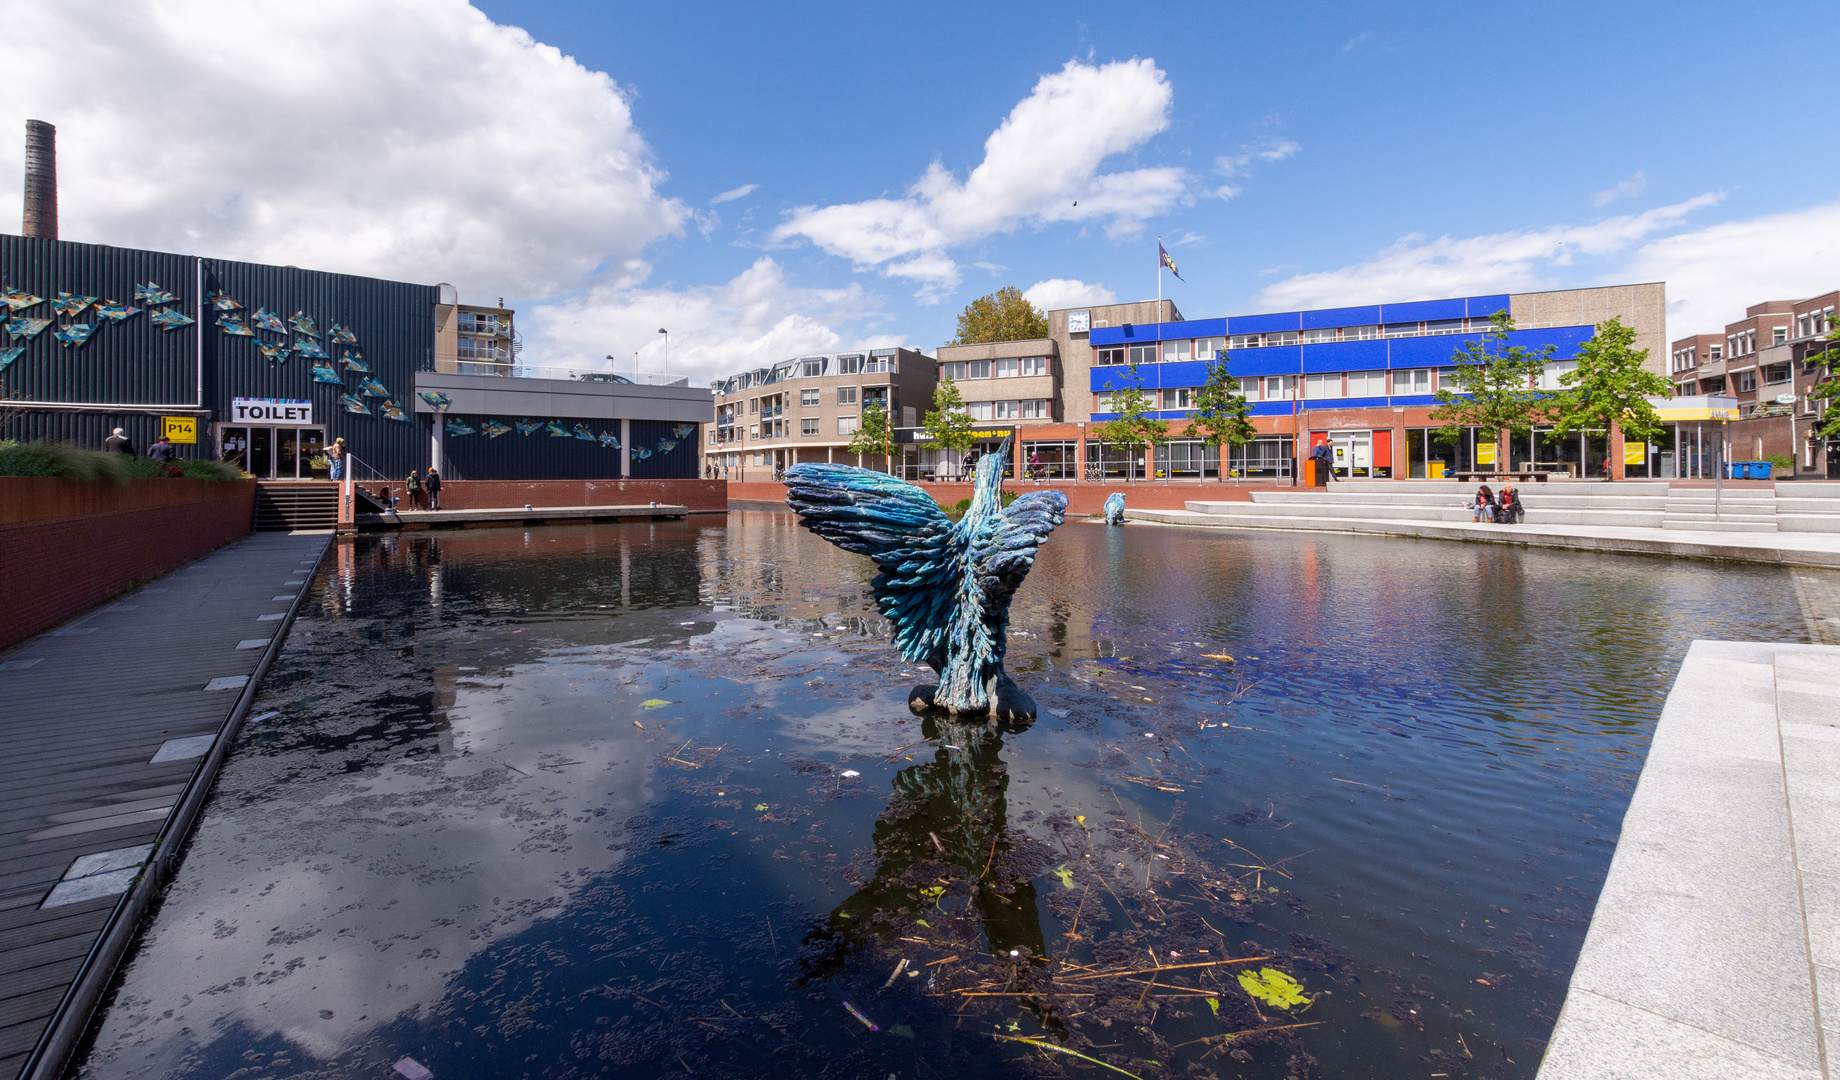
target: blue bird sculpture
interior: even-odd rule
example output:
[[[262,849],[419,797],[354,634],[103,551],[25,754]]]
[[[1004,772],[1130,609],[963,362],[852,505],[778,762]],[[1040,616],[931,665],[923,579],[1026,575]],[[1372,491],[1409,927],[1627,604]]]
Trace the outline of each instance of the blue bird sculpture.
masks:
[[[936,708],[957,716],[1032,721],[1037,705],[1003,670],[1009,605],[1047,535],[1064,521],[1068,498],[1060,491],[1035,491],[1021,496],[1005,509],[1000,502],[1006,455],[999,452],[980,459],[970,508],[955,524],[923,489],[886,474],[844,465],[800,464],[786,470],[787,501],[807,529],[846,550],[871,557],[880,569],[871,586],[879,609],[891,622],[896,643],[906,661],[929,665],[940,677],[939,685],[915,687],[908,706],[917,714]]]
[[[1123,493],[1115,492],[1109,495],[1104,505],[1104,519],[1107,525],[1117,525],[1121,526],[1124,522],[1125,499]]]

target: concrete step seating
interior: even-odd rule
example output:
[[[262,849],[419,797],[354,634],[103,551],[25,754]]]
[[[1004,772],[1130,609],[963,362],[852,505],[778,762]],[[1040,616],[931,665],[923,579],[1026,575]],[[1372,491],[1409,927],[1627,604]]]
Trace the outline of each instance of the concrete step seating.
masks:
[[[1251,503],[1198,500],[1185,504],[1190,511],[1242,518],[1301,524],[1300,518],[1469,522],[1473,515],[1463,504],[1474,497],[1475,485],[1450,481],[1343,481],[1318,489],[1301,488],[1253,491]],[[1526,523],[1639,527],[1661,527],[1669,491],[1666,482],[1627,481],[1615,484],[1595,482],[1517,484],[1527,508]]]
[[[1788,482],[1770,488],[1671,488],[1666,481],[1580,482],[1517,484],[1527,507],[1526,525],[1588,525],[1728,532],[1840,532],[1840,483]],[[1475,485],[1445,481],[1378,481],[1341,481],[1324,488],[1254,490],[1249,503],[1199,499],[1185,503],[1188,511],[1229,517],[1248,525],[1307,528],[1320,521],[1325,528],[1349,519],[1451,522],[1469,522],[1472,514],[1462,504],[1474,496]]]

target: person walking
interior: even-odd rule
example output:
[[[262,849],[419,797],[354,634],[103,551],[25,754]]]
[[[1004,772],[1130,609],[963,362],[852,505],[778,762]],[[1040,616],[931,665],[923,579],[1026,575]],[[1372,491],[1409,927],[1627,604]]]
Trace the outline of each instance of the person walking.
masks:
[[[426,477],[423,485],[426,493],[427,510],[440,510],[440,505],[439,495],[441,487],[441,476],[435,467],[431,465],[426,472]]]
[[[340,437],[335,439],[331,445],[327,447],[326,453],[329,463],[329,476],[332,481],[341,481],[343,477],[346,451],[344,445],[344,439]]]
[[[1494,522],[1497,507],[1496,498],[1490,487],[1485,484],[1480,486],[1473,502],[1464,507],[1472,510],[1472,522],[1488,521]]]
[[[135,456],[135,449],[131,441],[125,434],[123,428],[115,427],[110,436],[104,440],[104,451],[122,453],[131,456]]]
[[[166,464],[171,464],[177,456],[177,446],[167,440],[166,436],[162,435],[150,448],[147,453],[148,458]]]
[[[404,485],[410,504],[411,511],[422,509],[423,502],[421,480],[416,470],[411,470],[408,474]]]
[[[1329,481],[1337,479],[1334,474],[1334,450],[1328,442],[1324,441],[1316,445],[1311,451],[1311,455],[1316,464],[1316,473],[1319,484],[1325,484]]]

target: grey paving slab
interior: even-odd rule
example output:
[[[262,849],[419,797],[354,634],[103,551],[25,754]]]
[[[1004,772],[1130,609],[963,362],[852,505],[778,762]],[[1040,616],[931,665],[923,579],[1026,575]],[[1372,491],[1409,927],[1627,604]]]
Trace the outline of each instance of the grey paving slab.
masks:
[[[1840,1026],[1840,646],[1695,641],[1667,699],[1541,1071],[1542,1080],[1595,1077],[1830,1076]]]
[[[122,897],[139,875],[177,800],[264,657],[272,636],[250,637],[275,622],[274,587],[283,580],[304,582],[303,567],[317,561],[330,537],[270,533],[253,536],[213,553],[120,601],[101,607],[0,655],[0,738],[9,749],[0,765],[0,1077],[14,1075],[39,1038]]]

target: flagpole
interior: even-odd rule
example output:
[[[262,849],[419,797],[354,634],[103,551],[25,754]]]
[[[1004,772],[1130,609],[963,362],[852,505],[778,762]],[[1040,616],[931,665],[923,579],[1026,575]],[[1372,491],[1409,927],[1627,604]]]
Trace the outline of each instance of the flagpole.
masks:
[[[1162,263],[1162,252],[1161,235],[1158,236],[1159,252],[1157,267],[1157,297],[1156,320],[1160,327],[1161,319],[1162,283],[1161,275]]]

